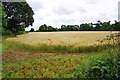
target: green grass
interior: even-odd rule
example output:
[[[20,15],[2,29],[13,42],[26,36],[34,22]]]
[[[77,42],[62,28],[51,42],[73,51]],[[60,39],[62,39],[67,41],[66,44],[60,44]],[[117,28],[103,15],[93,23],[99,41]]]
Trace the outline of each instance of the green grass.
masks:
[[[21,43],[12,41],[9,41],[3,40],[2,45],[3,43],[2,47],[2,51],[3,53],[9,48],[17,48],[21,50],[32,52],[36,52],[51,53],[84,53],[97,52],[102,50],[106,50],[108,47],[108,45],[103,45],[89,46],[82,46],[73,48],[73,46],[64,46],[60,45],[52,46],[45,45],[35,46]],[[109,45],[110,48],[112,45]]]
[[[2,55],[2,43],[0,43],[0,55]]]
[[[119,78],[119,74],[118,69],[120,69],[120,67],[118,65],[119,61],[118,60],[119,57],[118,56],[119,51],[117,46],[116,48],[112,48],[98,53],[92,53],[95,55],[90,55],[86,56],[71,58],[42,58],[36,59],[32,61],[25,62],[9,63],[3,63],[3,78],[36,78],[115,78],[115,79]]]
[[[3,40],[2,43],[2,53],[4,53],[7,49],[11,47],[12,43],[11,43],[7,41]]]

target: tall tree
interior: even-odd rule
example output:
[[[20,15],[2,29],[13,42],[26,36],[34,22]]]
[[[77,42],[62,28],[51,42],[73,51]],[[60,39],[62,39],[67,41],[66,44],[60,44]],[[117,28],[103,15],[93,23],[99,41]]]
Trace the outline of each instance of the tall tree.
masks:
[[[115,31],[120,31],[120,22],[115,21],[114,28]]]
[[[83,31],[88,31],[93,30],[93,26],[90,25],[92,24],[88,24],[87,23],[83,24],[80,24],[80,30]]]
[[[34,13],[32,9],[29,5],[29,4],[26,3],[28,2],[3,2],[3,3],[5,10],[6,14],[5,18],[7,19],[8,24],[6,28],[6,30],[9,30],[15,33],[17,33],[19,31],[23,30],[23,28],[29,27],[31,24],[31,27],[34,21],[33,17]]]
[[[95,30],[98,31],[99,31],[102,25],[102,23],[99,19],[95,25],[94,23],[95,27]]]
[[[42,24],[39,28],[39,31],[46,32],[47,30],[47,25],[45,23],[43,26]]]
[[[65,31],[67,27],[65,26],[67,25],[61,25],[61,31]]]
[[[34,28],[31,28],[30,32],[34,32]]]

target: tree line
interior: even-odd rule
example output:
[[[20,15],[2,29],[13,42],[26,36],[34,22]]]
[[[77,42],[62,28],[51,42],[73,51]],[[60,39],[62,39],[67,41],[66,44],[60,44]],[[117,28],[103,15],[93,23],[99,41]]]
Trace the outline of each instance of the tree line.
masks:
[[[2,7],[2,11],[0,11],[0,16],[2,16],[2,24],[1,21],[0,22],[0,26],[2,25],[2,27],[0,27],[0,34],[2,32],[3,35],[7,35],[16,34],[14,35],[20,34],[24,34],[25,30],[25,28],[33,25],[34,19],[33,17],[34,13],[34,12],[30,6],[27,2],[0,2],[0,7]],[[78,25],[61,25],[61,28],[54,28],[53,26],[49,26],[45,24],[40,26],[38,30],[36,30],[36,32],[45,32],[60,31],[120,31],[120,22],[115,21],[114,25],[113,23],[112,25],[110,21],[106,22],[97,21],[97,23],[85,23]],[[34,32],[35,31],[34,28],[33,27],[30,31],[30,32]]]
[[[115,21],[115,23],[111,24],[111,21],[105,22],[97,21],[97,23],[83,23],[79,25],[61,25],[61,28],[55,28],[51,26],[47,26],[46,24],[40,26],[38,30],[35,31],[38,32],[45,32],[60,31],[120,31],[120,22]],[[34,32],[34,30],[35,29],[31,28],[30,32]]]
[[[78,25],[62,25],[61,27],[61,31],[116,31],[120,30],[120,22],[115,21],[115,23],[113,24],[111,24],[111,21],[105,22],[97,21],[97,23],[85,23]]]

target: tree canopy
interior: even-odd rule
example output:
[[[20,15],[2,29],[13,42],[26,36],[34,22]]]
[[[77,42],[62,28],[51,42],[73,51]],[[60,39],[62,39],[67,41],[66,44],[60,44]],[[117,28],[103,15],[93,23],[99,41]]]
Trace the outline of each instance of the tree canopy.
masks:
[[[45,32],[57,31],[57,28],[53,28],[52,26],[48,26],[45,24],[40,26],[38,31]]]
[[[31,28],[30,32],[34,32],[34,28]]]
[[[83,23],[79,25],[61,25],[61,29],[59,30],[64,31],[120,31],[120,22],[115,21],[115,23],[113,24],[111,24],[111,21],[105,22],[97,21],[97,23]]]
[[[37,29],[37,32],[42,31],[40,32],[45,32],[58,31],[120,31],[120,22],[115,21],[115,23],[111,24],[111,21],[105,22],[97,21],[97,23],[83,23],[79,25],[61,25],[61,28],[55,28],[51,26],[47,26],[46,24],[40,26],[39,29],[38,31]]]
[[[15,33],[18,33],[16,32],[21,31],[25,29],[23,28],[29,27],[31,24],[31,27],[34,21],[33,17],[34,13],[32,9],[29,5],[29,4],[26,3],[28,2],[4,2],[2,3],[4,7],[4,11],[6,12],[5,19],[7,19],[7,23],[8,25],[4,27],[6,29],[4,30],[9,30]]]
[[[6,33],[5,32],[4,28],[7,26],[7,19],[5,19],[6,14],[4,10],[4,5],[3,7],[2,3],[0,3],[0,13],[3,13],[1,14],[0,15],[1,19],[0,17],[0,31],[1,29],[2,33]],[[1,22],[2,22],[2,23],[1,24]]]

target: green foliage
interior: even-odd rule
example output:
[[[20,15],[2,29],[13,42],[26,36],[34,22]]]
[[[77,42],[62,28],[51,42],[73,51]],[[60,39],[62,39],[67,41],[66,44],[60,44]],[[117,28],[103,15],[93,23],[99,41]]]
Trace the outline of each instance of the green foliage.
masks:
[[[4,29],[7,25],[7,19],[5,19],[6,13],[4,10],[4,5],[3,7],[2,3],[0,3],[0,8],[3,10],[0,10],[1,12],[0,13],[3,13],[1,14],[0,15],[1,18],[2,16],[2,21],[0,20],[0,26],[1,24]],[[2,22],[2,25],[1,23]]]
[[[10,37],[15,37],[16,35],[20,35],[28,33],[29,32],[23,31],[19,31],[16,33],[11,32],[13,31],[7,30],[5,32],[3,27],[2,30],[3,28],[2,32],[3,30],[2,34],[3,36]]]
[[[120,72],[118,71],[120,68],[120,62],[118,60],[118,54],[119,52],[118,47],[114,47],[116,48],[113,48],[103,51],[99,53],[94,53],[91,55],[78,57],[70,58],[39,58],[32,61],[26,62],[20,62],[22,61],[15,63],[3,63],[3,73],[2,77],[5,78],[73,78],[90,79],[94,79],[92,78],[99,79],[118,79],[120,76]]]
[[[83,62],[83,64],[79,65],[81,66],[76,67],[76,74],[73,75],[78,78],[93,79],[91,78],[100,79],[105,79],[118,80],[120,78],[120,74],[119,69],[120,71],[120,66],[119,62],[120,64],[120,59],[119,59],[120,57],[119,52],[120,54],[118,42],[117,45],[114,41],[113,45],[114,47],[108,49],[104,51],[97,53],[92,56],[90,56],[84,57]],[[119,37],[116,35],[116,36],[112,34],[108,39],[109,41],[112,37],[113,41],[115,38],[115,37]]]
[[[28,33],[27,31],[17,31],[19,32],[15,35],[20,35]]]
[[[3,27],[2,30],[3,28],[2,32],[3,31],[2,35],[13,36],[15,36],[15,34],[13,34],[13,32],[9,30],[7,30],[5,31]]]
[[[31,28],[30,32],[34,32],[34,28]]]
[[[7,19],[5,19],[6,14],[4,10],[4,8],[1,2],[0,3],[0,9],[3,9],[1,10],[0,11],[1,14],[0,15],[1,18],[2,16],[2,20],[0,17],[0,33],[2,32],[2,34],[5,34],[5,28],[7,25]],[[2,22],[2,23],[1,24],[1,22]]]
[[[78,67],[76,67],[76,74],[74,76],[78,78],[84,78],[93,79],[91,78],[100,79],[110,79],[115,80],[116,78],[116,80],[120,78],[120,74],[119,70],[120,70],[119,58],[118,53],[119,55],[119,50],[118,45],[117,47],[109,49],[110,50],[103,51],[98,54],[95,55],[95,53],[93,56],[89,56],[85,59],[84,59],[83,63],[85,64],[83,64]],[[79,75],[76,75],[77,74]]]
[[[77,25],[69,25],[65,26],[67,25],[62,25],[60,30],[63,31],[78,31],[79,30],[79,26]]]
[[[0,46],[2,46],[2,53],[3,53],[8,49],[9,45],[7,42],[2,41],[2,44],[5,44]]]
[[[81,64],[81,62],[80,58],[39,58],[32,61],[26,62],[8,63],[3,63],[3,76],[1,77],[6,78],[69,78],[70,76],[73,77],[75,67],[74,69],[74,67]]]
[[[120,31],[120,22],[115,21],[115,24],[113,24],[113,29],[117,31],[117,30]]]
[[[2,3],[4,7],[4,10],[6,13],[4,17],[6,20],[7,18],[7,26],[4,27],[5,31],[8,31],[6,30],[11,31],[14,33],[18,33],[19,31],[23,31],[24,28],[29,27],[30,24],[32,26],[33,21],[34,23],[33,14],[34,14],[32,8],[25,2],[13,2],[15,3],[9,2],[4,2]]]
[[[45,23],[43,26],[42,24],[39,28],[39,31],[43,31],[43,32],[47,31],[47,25]]]
[[[53,28],[52,26],[47,26],[45,23],[43,26],[42,24],[39,28],[39,31],[44,32],[48,32],[57,31],[57,28]]]
[[[2,48],[2,53],[4,53],[7,49],[11,47],[12,44],[14,45],[15,43],[12,42],[12,43],[11,43],[5,40],[5,39],[9,37],[10,36],[2,36],[2,46],[1,44]],[[10,37],[12,37],[11,35]]]
[[[97,21],[97,23],[83,23],[79,25],[81,26],[75,25],[61,25],[61,27],[60,31],[119,31],[120,29],[120,22],[115,21],[114,25],[113,23],[112,25],[110,21],[106,22]]]
[[[81,24],[80,27],[80,29],[78,30],[85,31],[83,30],[90,31],[94,30],[93,26],[89,26],[91,25],[86,23],[85,24]]]
[[[110,21],[108,22],[103,22],[101,28],[100,26],[100,30],[110,30],[111,31],[112,30],[112,26],[110,25]]]

